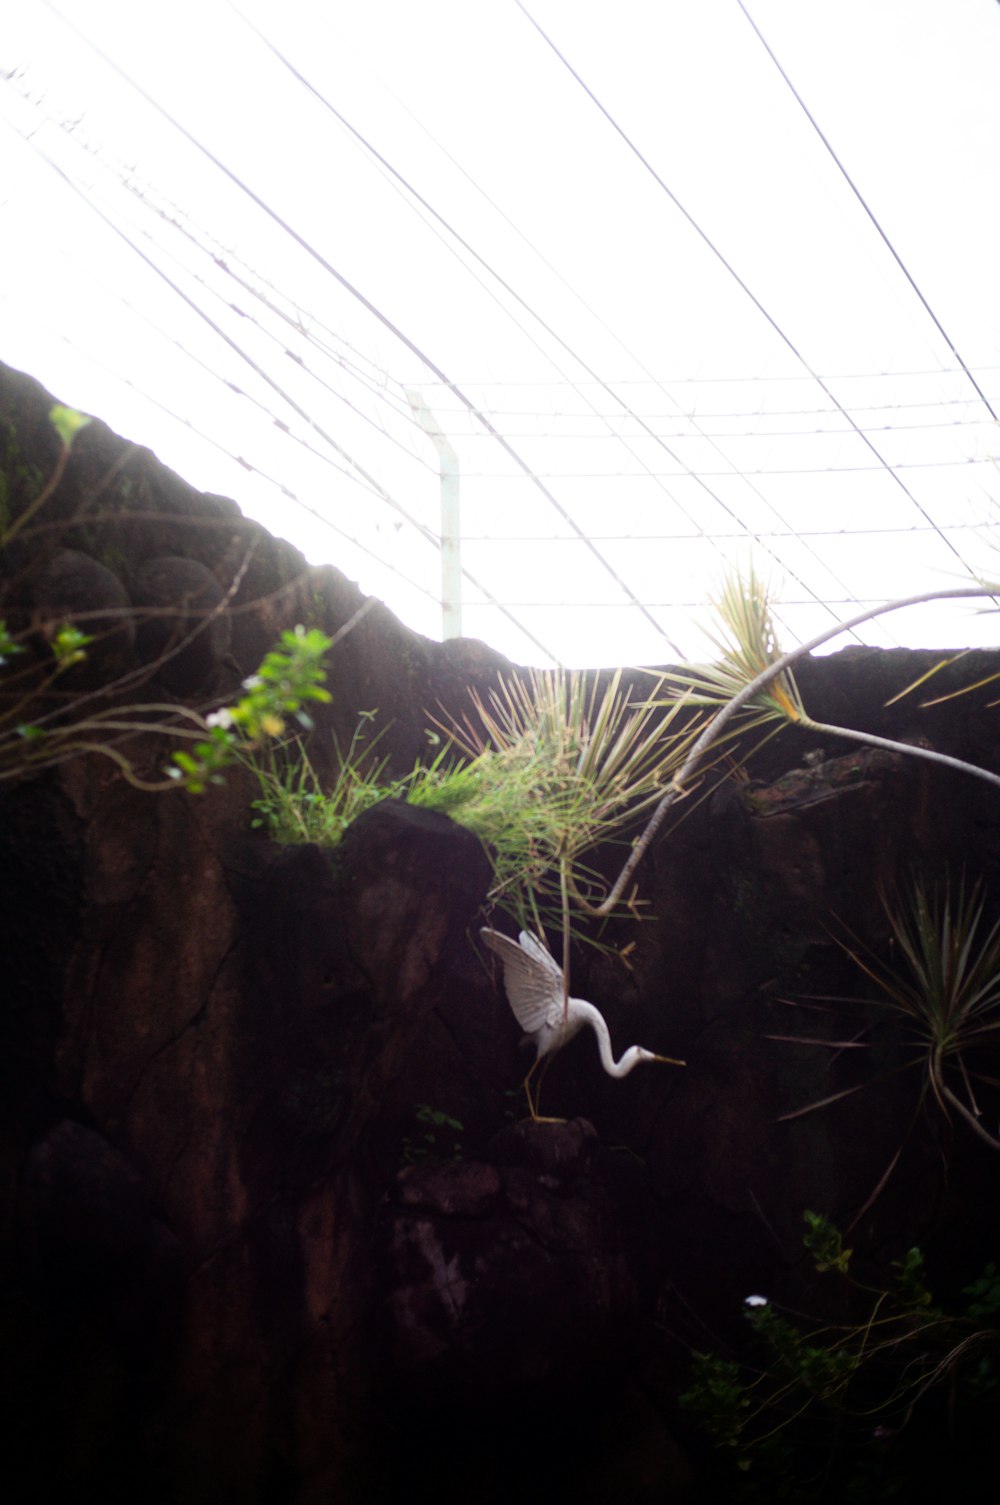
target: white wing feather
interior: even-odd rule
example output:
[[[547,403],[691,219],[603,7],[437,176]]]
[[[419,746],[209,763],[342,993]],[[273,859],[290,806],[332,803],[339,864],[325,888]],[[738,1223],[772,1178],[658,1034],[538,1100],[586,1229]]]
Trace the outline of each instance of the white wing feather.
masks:
[[[546,1025],[555,1027],[561,1023],[563,1007],[563,982],[561,970],[545,947],[527,932],[521,931],[518,943],[492,929],[484,928],[479,931],[484,944],[502,959],[505,988],[511,1008],[523,1030],[528,1034],[535,1034]]]

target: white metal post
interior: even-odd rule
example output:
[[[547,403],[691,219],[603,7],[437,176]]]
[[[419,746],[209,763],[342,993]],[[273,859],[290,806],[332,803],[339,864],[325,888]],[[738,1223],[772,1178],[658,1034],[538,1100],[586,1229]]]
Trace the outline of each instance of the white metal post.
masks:
[[[443,639],[461,637],[461,559],[460,474],[458,457],[420,393],[410,389],[405,389],[414,416],[431,439],[439,455],[441,520],[440,529],[442,621]]]

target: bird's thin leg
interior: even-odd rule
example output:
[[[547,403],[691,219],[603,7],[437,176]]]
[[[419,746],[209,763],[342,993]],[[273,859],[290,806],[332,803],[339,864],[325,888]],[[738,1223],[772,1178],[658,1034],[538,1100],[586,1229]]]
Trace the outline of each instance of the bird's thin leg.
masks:
[[[550,1054],[536,1062],[536,1066],[540,1066],[538,1077],[535,1087],[535,1118],[541,1118],[537,1110],[540,1103],[540,1090],[544,1076],[553,1058]],[[547,1119],[543,1121],[554,1122],[558,1120]]]
[[[538,1116],[535,1104],[532,1098],[531,1089],[531,1080],[542,1058],[536,1057],[529,1070],[524,1080],[523,1085],[528,1104],[530,1117],[533,1121],[537,1121]]]
[[[552,1060],[552,1055],[543,1057],[536,1058],[524,1081],[524,1088],[528,1102],[531,1121],[538,1123],[566,1123],[565,1119],[539,1115],[538,1109],[541,1080]],[[539,1066],[541,1070],[535,1090],[534,1101],[531,1092],[531,1080]]]

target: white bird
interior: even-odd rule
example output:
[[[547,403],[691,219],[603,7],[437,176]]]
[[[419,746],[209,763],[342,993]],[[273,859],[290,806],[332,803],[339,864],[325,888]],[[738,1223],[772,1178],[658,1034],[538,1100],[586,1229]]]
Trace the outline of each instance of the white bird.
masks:
[[[532,1119],[539,1120],[537,1090],[533,1101],[530,1087],[531,1079],[540,1062],[560,1049],[587,1024],[596,1033],[602,1066],[611,1077],[623,1078],[636,1066],[645,1062],[660,1062],[682,1066],[685,1062],[659,1055],[637,1045],[630,1046],[616,1063],[613,1057],[608,1028],[599,1010],[587,1001],[571,997],[564,1007],[564,974],[543,943],[526,931],[521,931],[517,943],[501,933],[489,928],[481,928],[480,934],[484,944],[502,959],[507,1000],[525,1035],[535,1046],[536,1058],[523,1083]]]

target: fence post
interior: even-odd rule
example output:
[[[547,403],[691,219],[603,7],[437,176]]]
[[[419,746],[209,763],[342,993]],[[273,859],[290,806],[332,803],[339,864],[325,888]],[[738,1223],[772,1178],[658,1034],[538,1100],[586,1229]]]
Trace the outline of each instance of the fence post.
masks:
[[[420,393],[406,388],[406,396],[416,419],[431,439],[439,455],[440,495],[440,524],[442,635],[445,640],[461,636],[461,565],[460,474],[458,457]]]

